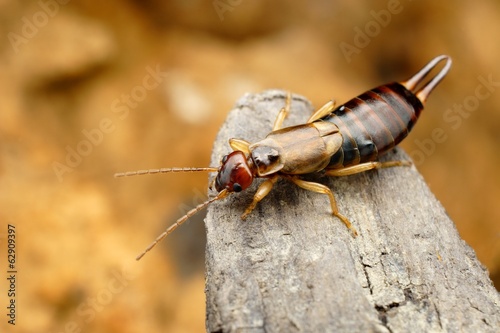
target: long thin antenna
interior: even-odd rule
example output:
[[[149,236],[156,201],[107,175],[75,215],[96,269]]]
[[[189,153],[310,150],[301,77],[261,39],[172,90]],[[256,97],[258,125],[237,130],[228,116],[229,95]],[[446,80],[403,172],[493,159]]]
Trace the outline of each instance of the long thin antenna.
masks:
[[[124,177],[140,175],[153,174],[163,173],[180,172],[196,172],[200,171],[213,172],[217,172],[219,168],[213,167],[195,168],[191,167],[187,167],[185,168],[167,168],[151,169],[143,170],[131,171],[116,173],[115,172],[114,177]]]
[[[185,215],[180,218],[173,224],[169,227],[152,242],[143,252],[136,257],[136,260],[140,260],[143,256],[153,248],[161,241],[192,216],[213,202],[222,199],[226,197],[230,193],[225,189],[221,190],[214,198],[210,199],[190,210]]]

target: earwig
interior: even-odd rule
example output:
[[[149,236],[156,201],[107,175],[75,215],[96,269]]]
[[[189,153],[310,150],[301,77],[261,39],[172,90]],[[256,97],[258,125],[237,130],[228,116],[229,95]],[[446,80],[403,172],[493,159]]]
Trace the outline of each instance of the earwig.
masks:
[[[251,202],[242,215],[242,219],[246,218],[256,206],[270,191],[280,177],[286,179],[307,190],[328,195],[333,216],[338,217],[356,237],[357,232],[348,219],[339,213],[334,195],[330,189],[322,184],[301,179],[302,175],[322,172],[326,176],[346,176],[374,169],[411,165],[410,161],[396,161],[378,162],[378,157],[395,147],[407,136],[417,120],[429,95],[447,74],[452,64],[451,57],[442,54],[432,60],[416,74],[406,81],[387,84],[370,90],[336,108],[332,100],[313,113],[305,124],[282,128],[283,121],[290,110],[291,102],[291,94],[287,95],[285,105],[279,112],[271,131],[263,140],[253,143],[241,139],[231,138],[228,143],[234,151],[223,157],[219,167],[196,168],[166,168],[117,173],[115,177],[177,172],[218,172],[213,182],[218,194],[189,211],[154,240],[136,259],[140,259],[163,239],[193,215],[215,201],[220,200],[235,192],[240,192],[248,188],[256,177],[265,179],[259,186]],[[446,64],[437,74],[420,88],[418,87],[431,71],[444,59]]]

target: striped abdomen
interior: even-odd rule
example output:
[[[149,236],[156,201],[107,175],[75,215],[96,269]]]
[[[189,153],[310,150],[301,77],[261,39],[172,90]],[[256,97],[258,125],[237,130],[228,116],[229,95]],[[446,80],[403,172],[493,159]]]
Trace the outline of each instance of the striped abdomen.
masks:
[[[338,126],[343,137],[343,143],[341,149],[332,156],[328,168],[341,168],[366,162],[376,160],[378,156],[394,147],[406,137],[420,115],[423,105],[416,95],[399,83],[393,83],[375,88],[349,101],[336,109],[321,120],[333,122]]]

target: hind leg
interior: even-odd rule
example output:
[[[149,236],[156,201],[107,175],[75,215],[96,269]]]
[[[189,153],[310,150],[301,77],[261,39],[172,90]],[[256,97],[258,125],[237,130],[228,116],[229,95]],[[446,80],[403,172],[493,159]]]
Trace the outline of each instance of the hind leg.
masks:
[[[378,169],[399,166],[410,166],[412,162],[406,161],[393,161],[381,162],[375,161],[377,162],[369,162],[340,169],[327,169],[325,172],[326,175],[331,176],[345,176],[359,173],[374,169]]]

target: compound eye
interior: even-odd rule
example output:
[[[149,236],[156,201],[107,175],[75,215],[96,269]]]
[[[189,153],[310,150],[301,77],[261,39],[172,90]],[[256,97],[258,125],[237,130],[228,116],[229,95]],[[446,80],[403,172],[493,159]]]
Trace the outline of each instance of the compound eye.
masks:
[[[242,190],[242,186],[238,183],[234,183],[233,186],[233,191],[236,192],[241,192]]]

